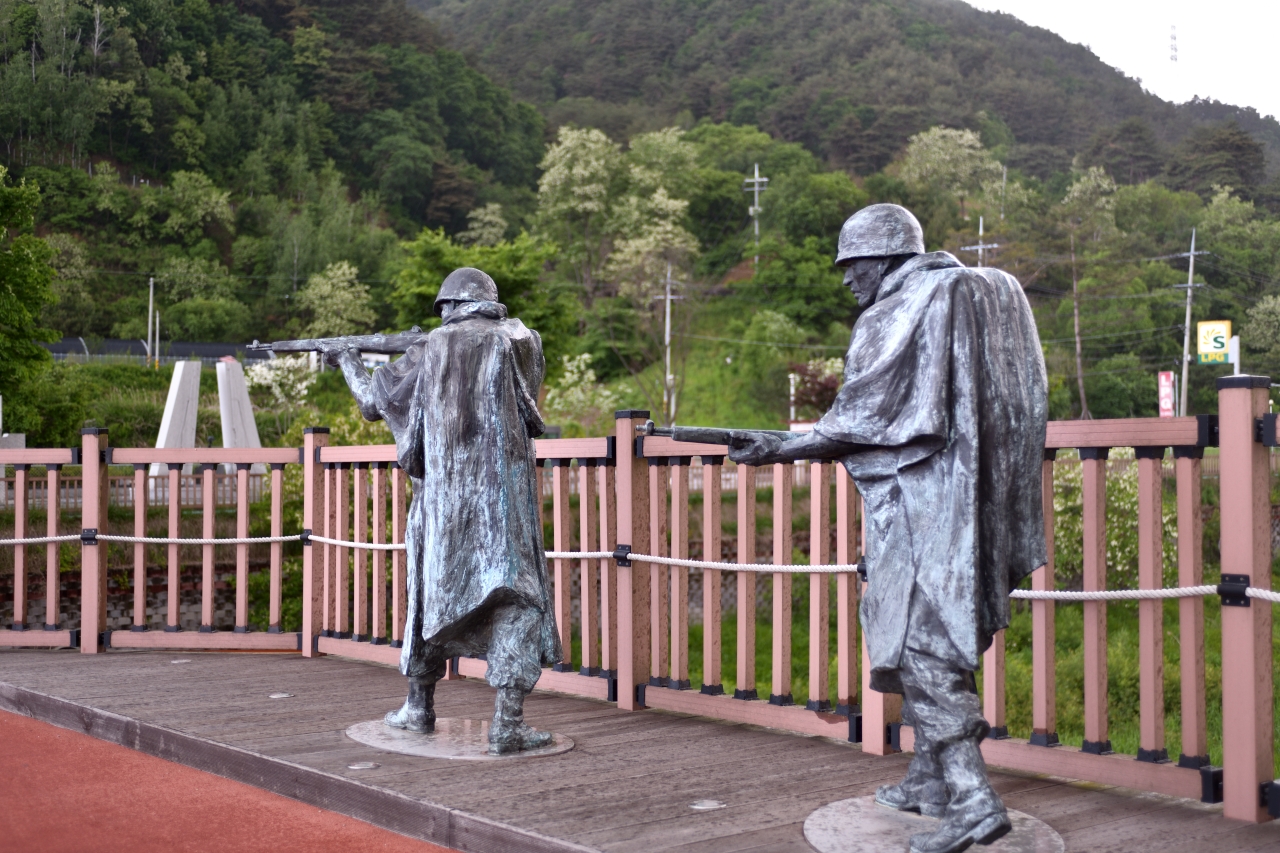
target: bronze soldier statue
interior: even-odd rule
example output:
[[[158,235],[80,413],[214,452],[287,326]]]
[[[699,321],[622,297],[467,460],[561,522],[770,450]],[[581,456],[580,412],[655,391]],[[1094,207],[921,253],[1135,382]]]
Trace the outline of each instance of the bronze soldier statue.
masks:
[[[833,405],[808,435],[786,441],[765,433],[734,431],[729,454],[735,462],[756,465],[814,459],[841,460],[863,495],[867,522],[868,589],[861,610],[874,690],[904,695],[903,719],[914,728],[915,754],[904,781],[877,790],[877,804],[942,818],[937,831],[911,837],[911,853],[950,853],[997,840],[1011,829],[1005,808],[989,783],[979,746],[991,728],[980,712],[974,674],[995,633],[1009,625],[1009,590],[1046,561],[1041,499],[1041,471],[1047,414],[1046,374],[1034,318],[1018,281],[1001,270],[965,267],[947,252],[925,253],[922,229],[914,216],[901,206],[879,203],[855,213],[842,227],[836,264],[845,270],[844,281],[865,309],[855,325],[846,358],[843,384]]]
[[[443,325],[429,333],[389,342],[381,349],[405,352],[403,357],[369,375],[354,344],[368,342],[323,342],[328,363],[340,367],[365,419],[386,421],[396,441],[398,461],[412,480],[413,497],[406,526],[407,566],[407,616],[400,667],[409,682],[405,705],[385,716],[387,726],[423,733],[434,729],[434,685],[444,674],[448,657],[487,655],[487,681],[498,690],[489,735],[490,753],[501,754],[547,746],[553,735],[532,729],[523,720],[523,703],[545,667],[561,660],[562,651],[555,625],[542,539],[534,441],[545,429],[536,404],[545,366],[540,336],[507,315],[492,278],[478,269],[462,268],[445,278],[434,305]]]

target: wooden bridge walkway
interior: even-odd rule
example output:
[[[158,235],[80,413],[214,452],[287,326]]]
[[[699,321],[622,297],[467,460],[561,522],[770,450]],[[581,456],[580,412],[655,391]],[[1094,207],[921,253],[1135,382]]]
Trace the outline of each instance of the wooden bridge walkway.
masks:
[[[346,726],[377,717],[403,700],[403,679],[393,669],[331,657],[309,660],[293,654],[124,652],[87,656],[73,652],[3,651],[0,655],[0,709],[22,713],[362,819],[395,831],[466,851],[565,850],[811,851],[802,834],[803,821],[814,809],[836,800],[868,794],[904,773],[909,756],[876,757],[837,741],[655,711],[625,712],[605,703],[540,692],[528,700],[527,717],[535,726],[567,734],[577,742],[573,751],[554,757],[508,762],[454,762],[380,753],[345,738]],[[992,777],[1008,805],[1042,819],[1061,834],[1069,851],[1186,852],[1280,851],[1280,824],[1251,825],[1222,818],[1221,806],[1051,778],[993,771]],[[492,691],[480,680],[442,682],[436,696],[440,716],[486,718],[492,711]],[[725,809],[695,812],[690,804],[703,798],[723,801]],[[376,760],[377,770],[350,770],[348,764]],[[120,797],[130,796],[130,779],[118,780]]]

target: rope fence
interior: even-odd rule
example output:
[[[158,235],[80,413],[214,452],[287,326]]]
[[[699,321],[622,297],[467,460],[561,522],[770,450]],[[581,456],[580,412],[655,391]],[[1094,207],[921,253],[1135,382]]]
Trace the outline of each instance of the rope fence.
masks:
[[[316,543],[363,550],[390,551],[406,550],[405,543],[374,543],[335,539],[307,533],[278,536],[226,538],[193,538],[143,537],[89,533],[0,540],[0,546],[34,545],[80,541],[84,543],[111,542],[156,545],[212,545],[216,546],[266,544],[301,541],[305,544]],[[1014,589],[1009,594],[1011,599],[1075,602],[1176,599],[1227,594],[1280,603],[1280,592],[1235,584],[1169,588],[1086,591],[1047,591]],[[809,565],[781,564],[752,564],[672,558],[619,551],[545,551],[547,559],[611,559],[677,567],[736,572],[811,574],[861,573],[862,564]]]

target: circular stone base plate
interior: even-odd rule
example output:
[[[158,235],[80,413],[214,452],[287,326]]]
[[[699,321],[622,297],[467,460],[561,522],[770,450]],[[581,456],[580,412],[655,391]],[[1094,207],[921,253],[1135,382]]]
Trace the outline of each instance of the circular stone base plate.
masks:
[[[432,758],[473,761],[496,761],[553,755],[566,752],[574,747],[574,740],[553,732],[553,741],[546,747],[494,756],[488,753],[488,734],[490,725],[489,721],[455,718],[441,718],[436,721],[434,732],[418,733],[389,727],[380,719],[354,724],[346,730],[347,736],[353,740],[382,751]]]
[[[873,796],[837,801],[811,812],[804,825],[805,839],[820,853],[888,853],[908,850],[911,834],[936,831],[939,821],[911,812],[901,812],[875,804]],[[989,846],[970,848],[995,853],[1064,853],[1065,845],[1058,833],[1042,821],[1021,812],[1008,810],[1013,827],[1010,833]]]

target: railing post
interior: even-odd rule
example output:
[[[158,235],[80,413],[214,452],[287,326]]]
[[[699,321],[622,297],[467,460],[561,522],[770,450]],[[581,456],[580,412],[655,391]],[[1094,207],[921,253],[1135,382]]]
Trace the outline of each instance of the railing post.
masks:
[[[736,676],[735,699],[754,700],[758,698],[755,668],[757,574],[753,571],[746,570],[737,572],[736,584],[737,600]],[[739,464],[737,468],[736,516],[737,520],[737,563],[744,565],[755,564],[756,508],[755,493],[756,467]]]
[[[14,597],[12,629],[16,631],[25,630],[27,618],[27,601],[26,546],[17,544],[14,548]],[[15,464],[14,495],[15,538],[25,538],[28,534],[27,526],[28,506],[28,491],[27,486],[28,466],[24,464]],[[0,477],[2,477],[4,466],[0,466]]]
[[[649,685],[666,687],[670,647],[670,566],[650,563],[647,572],[650,584],[650,670]],[[649,514],[649,554],[664,557],[669,556],[669,515],[667,503],[670,480],[670,459],[666,457],[648,458]]]
[[[1223,784],[1224,817],[1256,822],[1271,820],[1261,801],[1260,785],[1273,779],[1273,751],[1272,606],[1266,601],[1246,599],[1245,606],[1222,606]],[[1269,377],[1241,375],[1218,378],[1221,503],[1221,565],[1224,582],[1230,574],[1256,588],[1270,589],[1269,451],[1255,438],[1255,421],[1268,411]]]
[[[857,636],[859,576],[851,573],[836,575],[837,618],[837,681],[836,714],[859,715],[859,652]],[[854,483],[842,464],[838,463],[833,467],[836,489],[836,563],[850,566],[860,554],[857,520],[858,493]]]
[[[320,511],[324,496],[323,469],[319,462],[319,449],[327,445],[329,429],[325,427],[312,427],[304,429],[304,443],[302,452],[304,473],[303,516],[303,529],[309,533],[319,530],[321,519]],[[306,657],[320,656],[316,646],[318,640],[322,605],[321,596],[322,584],[320,574],[323,564],[315,544],[306,544],[303,549],[302,636],[302,654]]]
[[[1200,597],[1179,599],[1179,630],[1182,751],[1178,761],[1180,767],[1198,768],[1209,764],[1206,713],[1204,614],[1204,600]],[[1177,538],[1179,587],[1197,586],[1203,584],[1203,520],[1201,512],[1201,485],[1203,448],[1196,446],[1173,447],[1177,485]]]
[[[59,544],[50,542],[46,547],[46,603],[45,630],[57,630],[61,622],[60,614],[61,606],[61,581]],[[55,464],[47,466],[46,506],[47,520],[47,537],[59,536],[60,507],[60,465]]]
[[[721,658],[722,652],[722,615],[721,611],[722,571],[707,569],[703,571],[703,682],[700,693],[711,695],[723,695]],[[702,528],[703,560],[717,562],[721,561],[722,535],[722,484],[721,479],[723,456],[702,456],[703,516]]]
[[[791,684],[792,628],[792,574],[784,572],[774,572],[772,578],[772,654],[770,704],[783,706],[793,704]],[[793,531],[793,487],[796,465],[791,463],[773,465],[773,560],[776,565],[789,565],[792,561]]]
[[[600,560],[600,664],[602,677],[616,679],[618,670],[618,567],[612,559]],[[616,463],[615,459],[602,459],[597,471],[597,489],[599,504],[599,523],[600,527],[599,546],[600,551],[611,551],[616,547],[618,534]]]
[[[249,631],[248,622],[248,544],[236,545],[236,617],[234,629],[235,633],[245,633]],[[247,538],[249,533],[249,483],[250,463],[236,463],[236,538]]]
[[[1107,754],[1112,751],[1108,733],[1107,607],[1106,601],[1085,601],[1083,605],[1084,707],[1084,735],[1082,751],[1094,754]],[[1106,589],[1106,469],[1109,448],[1080,448],[1082,463],[1083,590],[1100,591]]]
[[[1163,600],[1139,600],[1140,741],[1137,756],[1139,761],[1162,762],[1168,759],[1165,743],[1164,688]],[[1139,589],[1160,589],[1163,585],[1163,465],[1164,447],[1135,447],[1139,476],[1139,505],[1138,509],[1139,563]]]
[[[199,629],[199,633],[213,633],[214,587],[214,546],[207,544],[202,546],[201,618]],[[215,537],[216,504],[215,485],[214,479],[217,466],[211,463],[202,463],[201,468],[202,521],[202,538],[211,539]]]
[[[96,653],[100,651],[101,633],[105,630],[107,581],[107,544],[87,539],[82,545],[81,642],[81,653]],[[108,481],[105,454],[108,447],[108,431],[104,428],[86,428],[81,431],[82,493],[82,530],[106,533],[108,497],[107,491]]]
[[[172,543],[167,546],[166,632],[173,633],[181,631],[180,620],[181,560],[180,544]],[[168,539],[174,539],[181,536],[180,525],[182,498],[181,477],[182,463],[167,463],[168,481]]]
[[[648,570],[623,559],[617,567],[618,649],[617,672],[617,700],[620,710],[636,710],[644,707],[638,688],[647,685],[650,675],[650,585]],[[649,541],[649,493],[646,461],[636,455],[636,428],[649,419],[649,412],[642,410],[624,410],[616,412],[616,457],[617,530],[618,548],[625,545],[639,552]]]
[[[672,567],[670,573],[670,673],[667,686],[674,689],[690,689],[688,637],[689,615],[689,569],[685,567]],[[678,559],[689,559],[689,477],[691,460],[688,456],[671,459],[671,556]]]
[[[548,459],[546,464],[552,470],[552,502],[553,546],[555,551],[568,551],[572,549],[571,534],[571,513],[569,487],[571,458]],[[572,671],[571,620],[571,560],[558,558],[554,560],[553,586],[554,606],[557,629],[565,659],[553,667],[557,671]]]
[[[597,676],[600,671],[600,646],[599,579],[596,560],[582,559],[579,566],[580,578],[580,620],[581,656],[580,675]],[[599,518],[597,480],[599,461],[595,458],[579,458],[578,464],[579,520],[579,544],[581,552],[599,551]]]
[[[830,645],[829,640],[830,576],[824,573],[810,573],[809,620],[809,694],[805,708],[815,711],[829,711],[831,707],[829,695],[829,673]],[[809,462],[810,510],[810,566],[826,565],[830,559],[830,465],[820,459]]]
[[[1033,695],[1031,744],[1049,747],[1059,744],[1056,728],[1056,660],[1055,601],[1032,601],[1032,661]],[[1055,521],[1054,498],[1054,463],[1057,449],[1045,449],[1042,465],[1042,510],[1044,521],[1047,563],[1032,574],[1032,589],[1038,591],[1052,591],[1056,588],[1054,527]]]
[[[281,633],[280,621],[281,617],[282,549],[283,543],[277,542],[270,545],[269,633]],[[271,505],[270,536],[275,537],[283,536],[283,463],[271,463]]]

